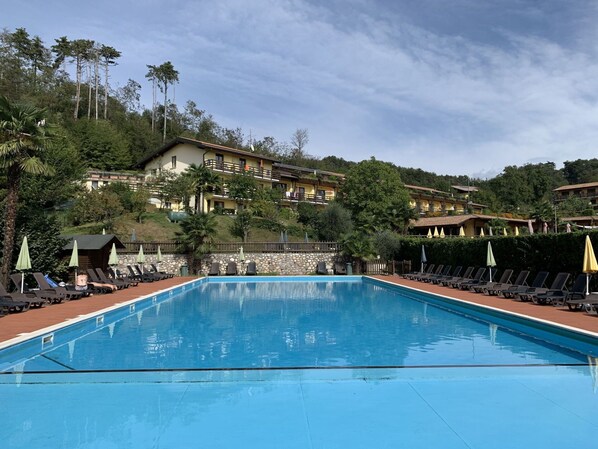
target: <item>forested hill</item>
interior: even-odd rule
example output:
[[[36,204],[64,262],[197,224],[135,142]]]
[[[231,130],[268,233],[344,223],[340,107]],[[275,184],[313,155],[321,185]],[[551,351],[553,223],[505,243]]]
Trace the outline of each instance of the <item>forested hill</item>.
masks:
[[[342,173],[346,173],[355,163],[334,155],[319,158],[309,155],[309,130],[297,129],[286,141],[272,136],[248,137],[240,127],[232,129],[219,125],[211,114],[190,98],[181,104],[174,103],[169,96],[180,77],[186,77],[169,61],[147,61],[147,74],[143,80],[129,79],[124,86],[117,88],[109,83],[122,55],[118,48],[96,41],[90,35],[83,39],[73,39],[69,36],[57,36],[53,42],[44,42],[28,30],[18,28],[14,30],[3,30],[0,36],[0,93],[10,100],[45,108],[62,136],[62,152],[53,154],[58,160],[68,154],[69,166],[67,171],[63,165],[62,186],[70,178],[80,177],[86,168],[106,170],[132,170],[136,162],[168,140],[180,135],[245,150],[253,149],[258,153],[274,156],[286,163]],[[546,209],[554,188],[564,184],[598,181],[598,159],[566,161],[563,168],[558,168],[552,163],[531,164],[520,167],[508,166],[496,177],[488,180],[470,179],[465,176],[437,175],[418,168],[409,168],[392,165],[399,173],[404,183],[435,188],[447,192],[452,184],[473,185],[481,190],[473,197],[476,202],[488,205],[489,211],[530,213]],[[149,106],[141,105],[141,91],[150,91],[157,100]],[[583,213],[584,204],[571,204],[571,213]]]

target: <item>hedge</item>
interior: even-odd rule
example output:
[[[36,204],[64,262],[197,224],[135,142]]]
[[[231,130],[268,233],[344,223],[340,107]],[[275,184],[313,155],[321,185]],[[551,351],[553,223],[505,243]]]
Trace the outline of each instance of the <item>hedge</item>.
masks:
[[[491,243],[498,269],[512,268],[515,272],[525,269],[532,271],[532,276],[538,271],[546,270],[551,273],[550,282],[553,275],[561,271],[571,273],[573,279],[577,274],[582,272],[583,259],[586,235],[590,236],[594,249],[598,251],[598,231],[550,234],[538,234],[523,236],[500,236],[476,238],[457,238],[437,239],[417,238],[411,237],[401,238],[401,246],[398,259],[411,260],[413,267],[418,267],[421,262],[421,246],[424,245],[428,263],[440,264],[456,266],[485,266],[488,241]],[[598,283],[594,278],[592,286],[594,290],[598,290]]]

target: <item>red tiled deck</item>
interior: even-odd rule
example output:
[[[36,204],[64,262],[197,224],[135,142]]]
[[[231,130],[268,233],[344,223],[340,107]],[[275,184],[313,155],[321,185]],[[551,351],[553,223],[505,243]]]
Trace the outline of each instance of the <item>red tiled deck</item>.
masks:
[[[557,307],[550,305],[538,305],[528,302],[524,302],[493,296],[488,296],[467,291],[455,290],[457,289],[404,279],[397,276],[372,276],[378,279],[400,285],[458,299],[472,303],[487,306],[536,318],[558,324],[596,333],[598,333],[598,317],[581,311],[571,311],[567,308]]]
[[[91,297],[66,302],[61,304],[49,305],[40,309],[31,309],[22,313],[12,313],[0,319],[0,342],[12,339],[24,333],[28,333],[59,324],[82,315],[91,313],[128,301],[195,279],[191,277],[177,277],[149,283],[141,283],[137,286],[117,291],[111,294],[95,295]]]

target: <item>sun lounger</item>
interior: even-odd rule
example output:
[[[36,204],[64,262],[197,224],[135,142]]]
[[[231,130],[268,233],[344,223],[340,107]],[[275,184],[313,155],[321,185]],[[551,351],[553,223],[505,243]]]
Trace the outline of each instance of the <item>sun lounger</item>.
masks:
[[[559,272],[556,276],[549,288],[539,287],[531,288],[524,292],[515,293],[515,297],[521,301],[532,301],[533,297],[539,294],[550,292],[556,292],[561,291],[564,287],[570,275],[569,273]]]
[[[546,280],[549,275],[549,273],[545,271],[542,271],[537,273],[535,278],[530,286],[525,285],[523,286],[515,286],[515,285],[510,288],[502,290],[501,293],[504,298],[515,298],[516,295],[530,291],[534,291],[534,290],[539,288],[543,288]]]
[[[114,279],[121,280],[127,282],[131,286],[136,286],[139,284],[139,280],[133,279],[127,276],[122,273],[117,269],[113,269],[109,267],[107,270],[110,277]]]
[[[422,280],[425,282],[430,283],[434,283],[435,279],[443,278],[451,274],[452,266],[450,265],[445,265],[440,273],[436,273]]]
[[[53,304],[61,303],[67,300],[66,295],[58,293],[52,289],[51,290],[33,289],[29,289],[26,285],[24,291],[25,292],[33,294],[37,297],[47,300]],[[17,291],[20,291],[21,287],[22,278],[21,274],[10,274],[10,278]]]
[[[527,286],[526,280],[529,276],[530,272],[529,270],[522,270],[518,275],[515,281],[511,284],[507,283],[503,284],[500,283],[491,287],[485,289],[485,293],[492,296],[496,296],[500,294],[504,291],[513,288],[518,288],[523,286]]]
[[[486,267],[480,267],[476,272],[473,278],[464,280],[456,283],[452,285],[453,288],[457,288],[461,290],[468,290],[470,286],[475,285],[486,282],[487,271]]]
[[[457,266],[452,272],[446,275],[435,277],[429,281],[434,284],[440,284],[445,280],[453,278],[457,278],[460,277],[461,272],[463,268],[462,266]]]
[[[150,266],[151,268],[150,273],[158,274],[162,276],[166,279],[167,278],[173,278],[174,276],[174,274],[165,272],[163,271],[159,271],[156,265],[156,264],[151,263]]]
[[[328,271],[326,267],[326,263],[322,261],[321,261],[317,263],[316,270],[316,274],[319,275],[328,275]]]
[[[435,264],[429,264],[424,266],[424,270],[422,271],[417,271],[406,274],[404,277],[413,281],[415,277],[418,277],[424,275],[428,275],[433,273],[435,269]]]
[[[252,261],[248,263],[246,271],[246,275],[257,275],[257,271],[256,262]]]
[[[162,280],[162,277],[146,271],[142,268],[144,267],[139,265],[134,265],[133,268],[135,273],[136,273],[140,276],[141,276],[142,282],[144,279],[150,282],[155,281]]]
[[[128,288],[131,284],[127,281],[119,279],[111,278],[108,277],[101,268],[96,268],[95,270],[101,282],[115,285],[119,288]]]
[[[236,275],[238,274],[238,271],[236,262],[232,261],[231,261],[227,263],[226,272],[225,272],[227,276]]]
[[[68,300],[72,300],[81,299],[84,295],[83,293],[72,290],[68,290],[64,287],[58,286],[51,286],[48,282],[44,275],[40,272],[35,272],[37,273],[33,273],[33,276],[39,286],[40,290],[54,290],[57,294],[64,295]]]
[[[470,279],[475,267],[471,266],[465,270],[465,271],[462,276],[456,275],[458,276],[451,277],[444,279],[439,283],[444,286],[449,286],[454,282],[460,281],[466,279]]]
[[[218,262],[213,262],[210,267],[210,269],[208,273],[208,276],[219,276],[220,274],[220,263]]]
[[[426,280],[434,276],[438,276],[441,275],[444,269],[444,266],[445,265],[441,264],[437,266],[436,267],[433,272],[428,273],[424,273],[420,275],[413,276],[413,280],[416,280],[420,282],[426,282]]]
[[[333,271],[335,275],[345,275],[347,274],[346,265],[340,262],[335,262],[333,266]]]
[[[489,289],[494,287],[500,284],[500,285],[509,284],[512,276],[513,271],[512,269],[508,269],[503,272],[498,281],[487,282],[483,284],[474,285],[469,289],[477,293],[483,293]],[[498,272],[494,274],[498,277]]]
[[[563,287],[561,290],[549,291],[543,293],[539,293],[532,298],[532,301],[536,304],[551,304],[556,306],[563,305],[569,299],[571,300],[585,298],[586,278],[585,274],[579,274],[576,278],[570,291]]]
[[[46,299],[38,297],[36,295],[29,293],[11,292],[9,293],[6,289],[4,285],[0,281],[0,296],[4,302],[10,305],[14,305],[16,303],[28,303],[30,307],[42,307],[46,305],[46,304],[50,302]]]
[[[0,297],[0,307],[11,313],[27,311],[30,307],[30,303],[18,301],[14,300],[9,297]]]

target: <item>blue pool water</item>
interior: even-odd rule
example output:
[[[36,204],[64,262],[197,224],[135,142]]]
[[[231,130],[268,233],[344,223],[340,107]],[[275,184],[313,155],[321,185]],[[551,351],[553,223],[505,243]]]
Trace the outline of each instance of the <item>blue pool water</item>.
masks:
[[[0,352],[0,398],[4,425],[0,427],[0,441],[8,442],[7,447],[122,448],[219,447],[299,448],[430,447],[457,448],[522,447],[593,447],[598,429],[598,369],[587,353],[588,341],[578,347],[558,334],[547,340],[544,331],[530,326],[527,335],[519,324],[474,313],[455,312],[447,302],[375,281],[345,278],[343,282],[315,279],[280,282],[232,280],[208,280],[174,294],[165,293],[113,314],[58,335],[42,351],[36,342]]]

